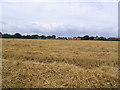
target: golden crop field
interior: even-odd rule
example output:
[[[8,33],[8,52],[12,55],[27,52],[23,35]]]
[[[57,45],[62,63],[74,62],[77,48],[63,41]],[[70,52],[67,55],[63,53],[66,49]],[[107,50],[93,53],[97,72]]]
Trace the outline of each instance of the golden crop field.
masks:
[[[116,41],[95,41],[73,40],[50,40],[30,39],[2,39],[2,82],[3,88],[117,88],[118,82],[118,42]]]

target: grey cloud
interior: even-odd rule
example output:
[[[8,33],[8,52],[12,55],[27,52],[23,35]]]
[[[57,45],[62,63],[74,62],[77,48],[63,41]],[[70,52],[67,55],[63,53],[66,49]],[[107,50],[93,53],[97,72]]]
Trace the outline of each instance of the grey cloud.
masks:
[[[20,32],[22,34],[36,34],[43,35],[41,34],[48,35],[52,35],[54,34],[58,36],[69,36],[73,37],[75,36],[88,35],[86,34],[91,35],[95,35],[93,36],[98,35],[100,36],[100,35],[108,37],[111,36],[116,36],[117,34],[117,32],[115,32],[113,27],[109,27],[103,28],[99,27],[95,28],[97,27],[92,28],[94,27],[81,26],[83,27],[79,26],[71,25],[70,24],[66,25],[62,24],[64,25],[59,24],[61,25],[58,24],[57,26],[53,26],[49,24],[42,24],[36,25],[36,23],[33,23],[25,25],[24,26],[22,29],[21,26],[16,27],[18,26],[16,25],[10,25],[8,24],[4,25],[3,30],[3,32],[10,33]],[[45,27],[45,25],[48,25],[48,28]],[[52,27],[49,27],[50,26]]]

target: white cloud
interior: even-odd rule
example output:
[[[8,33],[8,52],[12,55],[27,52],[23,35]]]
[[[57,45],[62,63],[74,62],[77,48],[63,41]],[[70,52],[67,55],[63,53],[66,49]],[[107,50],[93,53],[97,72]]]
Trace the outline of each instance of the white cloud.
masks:
[[[88,34],[95,35],[100,34],[98,35],[112,36],[116,36],[117,34],[117,28],[116,30],[117,24],[117,19],[118,21],[117,14],[117,3],[103,2],[97,2],[91,3],[93,2],[87,3],[73,3],[65,1],[67,2],[65,3],[3,3],[3,21],[7,23],[9,23],[3,26],[3,32],[13,33],[18,32],[20,32],[24,34],[26,33],[30,34],[29,33],[47,34],[66,35],[77,35]]]

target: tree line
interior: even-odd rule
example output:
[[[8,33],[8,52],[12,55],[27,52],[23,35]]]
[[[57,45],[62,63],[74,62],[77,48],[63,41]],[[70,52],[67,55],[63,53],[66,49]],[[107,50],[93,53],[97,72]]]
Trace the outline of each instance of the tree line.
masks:
[[[58,38],[56,38],[56,36],[55,35],[52,35],[51,36],[49,35],[49,36],[41,35],[40,37],[39,35],[36,34],[36,35],[21,35],[20,33],[16,33],[12,35],[11,34],[3,34],[0,32],[0,38],[19,38],[20,39],[21,38],[21,39],[38,39],[39,37],[40,39],[66,39],[67,40],[67,37],[58,37]],[[92,36],[91,37],[89,35],[86,35],[82,37],[78,37],[78,38],[81,38],[81,40],[103,40],[103,41],[109,41],[109,40],[112,40],[112,41],[119,41],[119,39],[116,38],[116,39],[108,39],[102,36],[101,37],[96,36],[96,37]],[[76,38],[77,38],[77,37]]]
[[[0,33],[1,35],[0,36],[3,38],[15,38],[28,39],[38,39],[39,38],[44,39],[48,38],[51,39],[49,38],[55,39],[57,37],[55,35],[49,36],[42,35],[40,36],[36,34],[37,35],[22,35],[19,33],[15,33],[14,35],[8,34],[4,34]]]

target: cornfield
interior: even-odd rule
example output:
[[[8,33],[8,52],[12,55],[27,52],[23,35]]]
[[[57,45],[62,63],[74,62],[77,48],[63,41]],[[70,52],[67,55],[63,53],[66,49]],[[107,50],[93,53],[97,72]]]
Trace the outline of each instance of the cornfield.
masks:
[[[118,86],[118,41],[93,41],[87,40],[89,41],[79,40],[51,40],[29,39],[2,39],[2,87],[5,88],[117,88]]]

